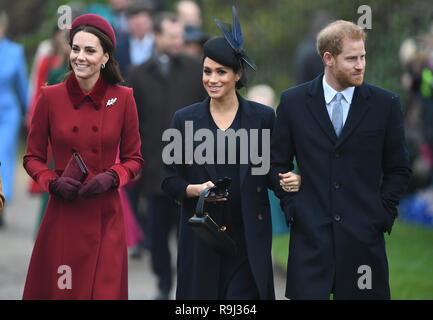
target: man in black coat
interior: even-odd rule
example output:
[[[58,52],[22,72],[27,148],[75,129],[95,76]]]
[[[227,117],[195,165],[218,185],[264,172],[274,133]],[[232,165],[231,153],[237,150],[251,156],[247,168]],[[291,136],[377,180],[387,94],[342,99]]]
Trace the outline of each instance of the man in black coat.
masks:
[[[318,34],[317,49],[324,62],[325,73],[313,80],[282,92],[272,139],[271,156],[271,173],[275,176],[293,169],[292,161],[295,156],[302,176],[302,184],[299,193],[285,193],[285,175],[280,175],[283,188],[276,191],[291,228],[287,276],[286,297],[293,299],[329,299],[332,292],[335,299],[390,299],[387,259],[385,249],[384,232],[390,233],[397,211],[397,205],[407,186],[411,174],[404,134],[404,124],[399,98],[395,94],[364,82],[363,78],[365,67],[365,32],[353,23],[339,20],[326,27]]]
[[[181,55],[183,26],[177,21],[175,14],[163,13],[156,17],[154,22],[155,44],[155,53],[149,61],[133,69],[127,77],[128,83],[133,89],[138,111],[142,149],[142,154],[145,161],[139,185],[141,195],[147,197],[147,230],[150,240],[153,269],[159,279],[159,294],[158,298],[167,299],[172,285],[170,252],[168,246],[168,237],[172,220],[177,219],[175,206],[172,202],[161,190],[162,174],[162,160],[161,156],[163,147],[162,136],[163,131],[170,127],[170,123],[175,111],[183,107],[202,100],[207,96],[201,80],[202,74],[202,67],[200,61],[188,56]]]

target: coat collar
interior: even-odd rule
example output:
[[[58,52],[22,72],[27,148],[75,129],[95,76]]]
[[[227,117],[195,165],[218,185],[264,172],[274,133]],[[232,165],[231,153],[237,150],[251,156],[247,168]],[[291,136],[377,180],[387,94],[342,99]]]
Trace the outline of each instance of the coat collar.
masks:
[[[88,97],[93,103],[95,109],[99,109],[108,87],[108,83],[104,80],[101,74],[93,89],[88,93],[84,92],[80,86],[78,82],[74,73],[72,73],[70,77],[66,81],[66,85],[68,93],[74,107],[78,108],[82,101]]]
[[[172,70],[179,68],[179,66],[183,64],[184,60],[183,55],[177,55],[169,57],[169,67],[168,76],[166,76],[161,72],[161,68],[160,63],[158,60],[158,55],[154,52],[150,58],[149,60],[142,64],[143,69],[147,70],[142,72],[145,72],[153,74],[151,75],[158,78],[159,80],[166,81],[169,77],[174,71]]]
[[[241,109],[242,119],[247,119],[253,116],[254,115],[254,111],[252,107],[248,100],[244,99],[237,91],[236,93],[239,103],[239,108]],[[200,119],[204,118],[204,120],[209,120],[208,116],[209,114],[209,108],[210,98],[208,95],[200,104],[200,106],[197,111],[196,116]]]
[[[360,86],[355,88],[348,116],[339,138],[336,135],[331,121],[327,112],[322,83],[324,74],[324,72],[315,79],[311,81],[308,90],[309,97],[307,100],[307,106],[319,125],[322,129],[336,146],[337,147],[343,143],[350,135],[369,109],[370,105],[368,102],[370,96],[370,92],[368,86],[365,82]]]
[[[325,101],[327,105],[333,100],[335,96],[338,92],[329,85],[326,80],[326,79],[325,75],[322,79],[322,83],[323,87]],[[346,101],[349,105],[352,103],[355,87],[351,86],[342,91],[341,92],[341,93]]]

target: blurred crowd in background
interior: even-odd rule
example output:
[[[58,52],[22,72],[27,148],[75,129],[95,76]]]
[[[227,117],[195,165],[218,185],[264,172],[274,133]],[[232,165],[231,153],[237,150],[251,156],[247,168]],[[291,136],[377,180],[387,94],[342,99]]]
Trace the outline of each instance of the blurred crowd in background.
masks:
[[[176,94],[181,97],[184,83],[170,83],[170,70],[174,70],[170,59],[174,56],[189,56],[201,64],[202,46],[206,40],[215,35],[205,31],[205,25],[213,24],[213,20],[203,22],[202,2],[183,0],[173,3],[168,11],[162,0],[111,0],[99,3],[72,2],[67,4],[72,10],[72,19],[83,13],[96,13],[107,19],[115,29],[117,41],[116,57],[127,86],[140,86],[132,75],[140,68],[151,65],[152,60],[168,76],[164,85],[180,87]],[[8,38],[8,27],[16,22],[8,18],[8,12],[0,6],[0,94],[0,135],[3,141],[0,145],[1,173],[6,201],[5,214],[1,216],[0,225],[7,226],[7,203],[13,200],[14,181],[16,177],[16,166],[21,164],[19,145],[21,128],[29,126],[41,86],[59,83],[67,70],[69,57],[68,30],[60,30],[55,22],[50,36],[39,44],[31,60],[26,56],[22,45]],[[400,218],[433,227],[433,188],[432,184],[433,164],[433,25],[403,40],[398,54],[401,71],[402,104],[406,120],[406,137],[410,153],[413,175],[408,192],[400,207]],[[164,225],[153,235],[149,221],[155,222],[149,207],[155,205],[154,196],[158,193],[144,187],[140,181],[148,180],[145,174],[125,188],[121,192],[127,229],[127,239],[131,258],[140,259],[144,250],[150,250],[152,239],[160,244],[154,252],[154,271],[163,270],[158,260],[165,264],[171,263],[167,257],[169,236],[175,230],[176,214],[169,216],[158,222]],[[322,61],[316,53],[315,34],[325,25],[339,17],[334,13],[318,9],[312,16],[308,33],[298,39],[291,61],[293,83],[287,83],[286,87],[311,80],[323,71]],[[278,104],[279,88],[273,88],[271,83],[257,83],[246,91],[247,98],[263,103],[275,109]],[[277,234],[289,232],[276,199],[270,190],[273,219],[273,232]],[[173,283],[167,274],[156,274],[160,279],[160,292],[158,298],[166,299]],[[41,220],[49,197],[29,178],[28,191],[43,198],[40,214]],[[159,128],[145,134],[148,139],[161,140]],[[197,102],[205,97],[197,89],[197,94],[191,98]],[[162,14],[172,22],[169,27],[161,22]],[[246,39],[247,45],[255,46],[258,51],[261,45]],[[216,11],[207,14],[225,21]],[[170,120],[173,109],[165,114],[165,122]],[[140,97],[136,96],[137,108],[141,109]],[[151,156],[160,160],[160,154],[154,152]],[[162,96],[159,102],[164,109],[165,100]],[[220,8],[230,13],[228,5]],[[259,72],[263,71],[258,60]],[[150,180],[158,188],[157,182]],[[150,154],[142,154],[146,158]]]
[[[433,226],[433,189],[432,185],[433,161],[433,68],[433,22],[426,31],[404,40],[400,46],[399,59],[404,71],[401,77],[401,83],[406,94],[403,102],[405,114],[406,135],[413,174],[409,185],[408,196],[401,201],[400,209],[403,219],[429,226]]]

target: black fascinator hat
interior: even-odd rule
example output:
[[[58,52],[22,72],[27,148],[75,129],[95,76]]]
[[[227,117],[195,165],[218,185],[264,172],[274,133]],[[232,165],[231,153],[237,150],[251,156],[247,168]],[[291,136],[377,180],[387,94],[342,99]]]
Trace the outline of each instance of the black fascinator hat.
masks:
[[[240,24],[237,15],[236,9],[233,5],[232,9],[233,19],[233,24],[222,24],[219,20],[215,19],[217,25],[224,37],[218,37],[210,39],[205,43],[203,48],[204,56],[209,58],[223,65],[230,67],[236,72],[241,71],[242,73],[241,79],[236,83],[236,88],[239,89],[250,84],[255,74],[257,68],[253,61],[247,56],[242,46],[243,44],[243,39]]]

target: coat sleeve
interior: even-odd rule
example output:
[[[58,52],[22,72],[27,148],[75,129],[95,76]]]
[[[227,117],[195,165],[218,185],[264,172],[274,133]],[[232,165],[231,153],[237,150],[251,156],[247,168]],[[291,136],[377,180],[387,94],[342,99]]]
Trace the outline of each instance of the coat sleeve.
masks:
[[[280,187],[278,173],[283,173],[291,171],[295,168],[293,162],[295,151],[295,147],[293,141],[289,116],[289,104],[286,100],[284,93],[281,96],[280,103],[277,109],[277,113],[271,143],[271,166],[269,179],[271,188],[279,199],[281,200],[281,206],[285,213],[287,208],[290,204],[294,193],[290,193],[286,192]]]
[[[45,92],[44,88],[41,88],[41,93],[36,105],[33,118],[32,119],[27,140],[27,148],[26,153],[23,158],[23,166],[31,177],[40,185],[43,190],[48,192],[49,180],[59,177],[55,172],[47,167],[47,151],[50,132],[49,127],[50,126],[49,119],[49,100]]]
[[[119,187],[122,187],[138,175],[144,163],[140,150],[141,142],[139,132],[139,128],[136,104],[133,96],[132,89],[129,89],[123,122],[119,152],[120,163],[113,165],[110,169],[115,171],[119,178]]]
[[[409,166],[409,159],[405,139],[403,114],[402,113],[398,96],[393,96],[389,119],[384,142],[382,162],[383,174],[381,189],[382,201],[385,208],[391,215],[393,222],[397,215],[397,207],[401,198],[404,194],[407,188],[411,174],[411,170]],[[388,227],[388,234],[391,231],[392,223]]]
[[[181,203],[185,200],[186,194],[186,189],[189,184],[189,182],[182,176],[181,171],[182,164],[176,164],[174,163],[170,164],[164,163],[167,161],[163,161],[163,178],[161,186],[162,190],[170,197],[172,198],[177,202]],[[181,122],[179,118],[177,111],[173,118],[171,128],[183,133]],[[184,147],[184,143],[182,143],[182,151]]]
[[[273,108],[269,107],[269,109],[273,111],[271,113],[270,111],[266,117],[266,123],[264,127],[261,128],[270,129],[271,133],[271,140],[272,138],[275,126],[275,112]],[[271,173],[271,169],[269,167],[269,171],[266,177],[268,186],[268,188],[274,190],[278,184],[279,187],[279,178]],[[270,149],[272,140],[268,142],[269,144],[269,154],[267,155],[268,159],[269,166],[270,166],[270,162],[271,158]],[[262,150],[266,151],[264,150],[262,146]]]

